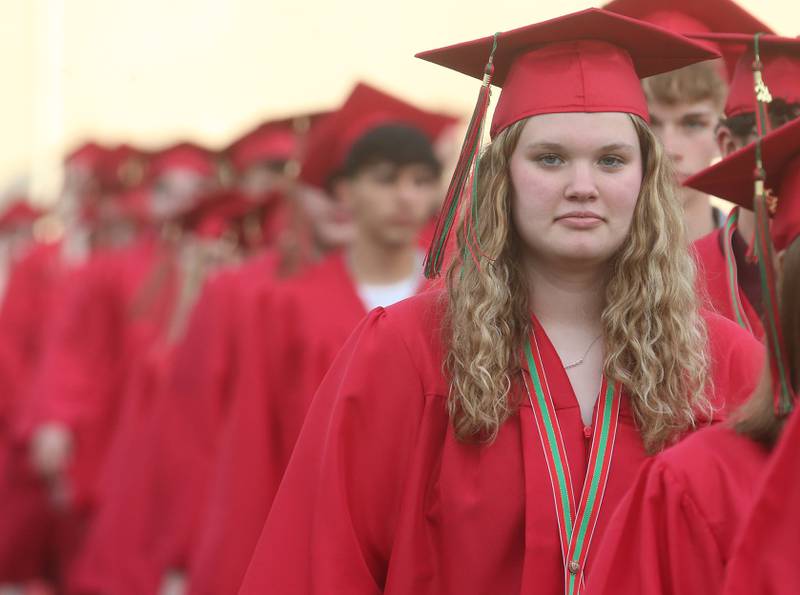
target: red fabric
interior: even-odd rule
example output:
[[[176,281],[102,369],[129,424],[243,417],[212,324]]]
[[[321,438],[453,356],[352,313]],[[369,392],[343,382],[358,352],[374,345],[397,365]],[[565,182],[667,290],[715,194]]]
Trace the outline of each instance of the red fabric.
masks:
[[[152,240],[146,239],[124,249],[97,254],[81,269],[75,271],[65,284],[66,290],[49,330],[42,361],[33,389],[31,427],[50,421],[63,423],[74,432],[75,444],[70,470],[73,505],[77,507],[92,507],[95,503],[98,476],[114,433],[124,400],[123,388],[136,359],[157,336],[171,309],[174,287],[174,271],[170,266],[171,258]]]
[[[449,115],[425,111],[364,83],[358,83],[340,109],[322,119],[320,125],[313,127],[309,136],[300,176],[304,182],[324,189],[330,179],[343,165],[355,142],[372,129],[389,124],[404,124],[420,130],[433,142],[447,129],[459,120]]]
[[[800,476],[797,464],[797,454],[800,447],[800,417],[795,412],[788,422],[763,474],[754,503],[744,521],[728,566],[724,587],[721,591],[725,595],[748,595],[766,593],[773,595],[793,595],[800,592],[800,567],[797,563],[797,552],[800,548],[800,534],[797,530],[798,524],[798,511],[797,504],[800,500]]]
[[[728,69],[732,76],[724,113],[728,118],[744,114],[751,114],[755,112],[756,102],[752,65],[754,61],[754,35],[738,33],[710,33],[689,36],[698,39],[707,40],[720,47]],[[800,86],[796,83],[800,77],[800,39],[768,34],[759,37],[759,52],[762,63],[762,76],[773,98],[781,99],[790,104],[800,102]]]
[[[256,290],[244,305],[244,318],[250,322],[239,339],[240,370],[235,389],[234,406],[223,433],[208,506],[190,572],[190,593],[234,593],[242,577],[303,420],[310,399],[338,350],[366,312],[357,295],[340,256],[332,256],[281,286],[268,291]]]
[[[275,277],[278,261],[277,253],[267,253],[238,268],[222,274],[211,282],[196,310],[186,336],[178,347],[174,363],[168,379],[167,396],[156,416],[155,448],[160,454],[156,468],[156,482],[159,487],[159,518],[156,552],[163,567],[185,569],[188,565],[189,554],[197,537],[222,429],[237,396],[235,388],[242,360],[249,357],[245,351],[255,348],[238,338],[259,331],[268,332],[269,326],[249,328],[257,322],[243,315],[248,295],[253,292],[268,293],[276,283]]]
[[[302,425],[311,398],[341,346],[366,313],[341,256],[333,255],[296,278],[275,289],[268,295],[262,292],[251,297],[248,304],[249,336],[243,337],[241,371],[231,417],[225,429],[209,504],[199,542],[192,561],[190,576],[190,594],[233,593],[239,585]]]
[[[62,268],[59,256],[60,245],[35,243],[14,266],[8,281],[0,312],[0,340],[4,344],[9,366],[13,371],[12,383],[7,386],[3,399],[10,408],[5,411],[9,417],[4,418],[9,429],[12,423],[10,417],[25,394],[30,378],[40,357],[47,321],[53,302],[57,295],[56,287]]]
[[[766,173],[765,188],[771,190],[778,199],[770,230],[777,251],[787,248],[800,233],[800,119],[796,119],[767,134],[761,141],[763,164]],[[756,157],[756,144],[752,143],[729,155],[719,162],[701,171],[685,181],[684,185],[735,203],[749,210],[753,210],[754,180]]]
[[[693,242],[693,247],[697,268],[696,289],[706,308],[719,314],[736,323],[736,315],[729,294],[727,276],[727,264],[721,246],[721,240],[720,235],[725,232],[722,227]],[[740,298],[748,320],[754,335],[761,340],[764,336],[764,329],[757,311],[750,303],[745,293],[740,291]]]
[[[682,34],[712,31],[754,34],[760,32],[771,32],[770,28],[732,0],[714,0],[702,3],[691,0],[672,0],[668,5],[661,0],[613,0],[602,7],[607,10],[646,21]]]
[[[757,481],[769,454],[766,448],[739,434],[727,423],[699,431],[682,442],[646,462],[633,486],[611,519],[609,529],[597,547],[593,573],[587,577],[586,595],[658,595],[711,594],[720,593],[727,563],[730,559],[735,537],[754,498]],[[766,591],[748,591],[753,594]]]
[[[184,555],[193,534],[198,509],[201,505],[216,442],[217,426],[221,424],[228,396],[228,376],[236,358],[231,346],[238,294],[243,286],[271,277],[277,257],[269,254],[211,278],[205,287],[193,312],[183,339],[170,351],[154,350],[147,365],[141,367],[140,382],[133,389],[138,396],[129,434],[115,450],[116,455],[107,465],[104,497],[81,556],[69,580],[69,593],[74,594],[132,595],[155,592],[167,565],[163,550],[178,551]]]
[[[442,294],[429,293],[386,309],[376,309],[352,336],[327,375],[316,396],[239,593],[321,594],[325,593],[506,594],[563,592],[563,569],[553,500],[546,465],[530,406],[522,398],[520,410],[503,425],[493,445],[465,444],[455,440],[445,405],[449,389],[442,370]],[[715,403],[727,396],[729,405],[739,402],[756,383],[758,374],[752,363],[764,361],[762,348],[749,334],[719,316],[708,314]],[[576,486],[582,483],[590,445],[572,389],[555,350],[543,334],[539,345]],[[627,398],[622,406],[612,468],[595,538],[600,539],[607,527],[612,509],[622,498],[645,456]],[[591,574],[592,556],[586,571]]]
[[[600,9],[592,8],[501,33],[497,38],[497,47],[494,55],[492,84],[504,88],[497,102],[490,130],[491,138],[515,122],[537,114],[575,112],[624,112],[638,115],[647,121],[650,114],[638,79],[718,57],[717,53],[668,30]],[[416,54],[421,58],[481,79],[494,44],[494,36]]]
[[[151,481],[151,468],[156,464],[155,451],[146,448],[152,437],[152,412],[155,405],[162,397],[164,375],[169,366],[171,352],[162,345],[140,358],[125,389],[126,396],[118,427],[106,458],[101,479],[99,503],[79,556],[68,577],[67,592],[73,595],[112,595],[157,593],[160,576],[152,555],[152,543],[147,542],[147,530],[156,512],[152,495],[154,487]]]

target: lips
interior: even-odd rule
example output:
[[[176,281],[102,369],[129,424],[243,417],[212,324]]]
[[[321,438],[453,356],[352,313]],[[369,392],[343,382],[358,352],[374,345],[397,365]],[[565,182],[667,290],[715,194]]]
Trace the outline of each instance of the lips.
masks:
[[[582,219],[604,221],[606,220],[603,217],[595,213],[588,211],[573,211],[556,217],[556,220],[569,219]]]

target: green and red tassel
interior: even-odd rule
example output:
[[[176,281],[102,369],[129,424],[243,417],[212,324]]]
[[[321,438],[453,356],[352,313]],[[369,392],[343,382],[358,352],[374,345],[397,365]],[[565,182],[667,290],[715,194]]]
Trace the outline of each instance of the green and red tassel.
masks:
[[[487,62],[480,91],[462,146],[458,162],[454,171],[424,264],[425,277],[431,279],[439,276],[443,265],[448,241],[457,217],[462,197],[469,187],[472,198],[472,209],[465,217],[465,224],[468,230],[467,245],[474,258],[478,259],[474,251],[478,249],[476,230],[474,220],[477,216],[476,198],[477,188],[477,178],[476,174],[479,162],[484,123],[490,100],[492,79],[494,72],[493,58],[497,47],[498,34],[495,34],[492,49]]]

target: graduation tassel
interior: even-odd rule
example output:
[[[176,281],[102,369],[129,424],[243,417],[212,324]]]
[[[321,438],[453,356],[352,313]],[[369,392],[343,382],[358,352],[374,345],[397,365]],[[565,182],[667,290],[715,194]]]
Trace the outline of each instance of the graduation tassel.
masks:
[[[484,122],[490,101],[491,83],[494,72],[493,61],[499,33],[495,33],[493,41],[492,49],[485,68],[483,80],[476,104],[468,127],[457,164],[446,195],[424,263],[425,278],[432,279],[438,277],[442,267],[449,237],[456,219],[461,198],[468,187],[471,187],[472,201],[472,211],[476,210],[477,179],[476,175],[479,159]],[[468,238],[467,244],[472,253],[473,245],[477,240],[477,235],[475,240]],[[464,225],[473,225],[470,221],[476,213],[469,213]],[[473,258],[477,258],[473,251]]]
[[[761,168],[760,141],[758,139],[757,152],[758,169],[754,203],[756,224],[754,249],[758,260],[764,306],[764,319],[773,391],[773,401],[776,415],[782,416],[792,412],[795,396],[788,376],[789,370],[788,361],[781,327],[774,269],[774,249],[769,231],[770,214],[774,211],[774,199],[764,190],[764,174]]]
[[[726,277],[729,293],[729,299],[738,324],[747,331],[753,332],[743,305],[739,288],[737,264],[733,253],[732,242],[733,235],[738,228],[739,207],[735,207],[730,213],[724,225],[723,248],[726,264]]]
[[[770,219],[775,210],[776,200],[765,188],[766,174],[763,165],[761,139],[769,131],[769,122],[767,105],[772,99],[761,73],[762,67],[759,49],[759,38],[761,34],[756,34],[754,40],[754,61],[753,65],[756,101],[756,123],[758,136],[755,147],[756,162],[754,195],[755,235],[752,249],[759,266],[762,293],[764,305],[764,320],[773,393],[773,404],[776,415],[781,416],[788,414],[793,408],[795,397],[793,389],[788,377],[789,369],[785,345],[781,329],[774,268],[774,248],[770,233]]]

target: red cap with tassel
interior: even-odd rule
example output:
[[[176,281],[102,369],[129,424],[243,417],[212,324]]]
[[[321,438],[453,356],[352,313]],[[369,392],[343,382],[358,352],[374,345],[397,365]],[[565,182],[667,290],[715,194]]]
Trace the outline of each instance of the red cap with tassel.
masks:
[[[779,128],[687,180],[686,185],[730,201],[742,207],[756,211],[755,253],[759,263],[765,307],[765,323],[776,412],[782,415],[792,410],[796,397],[790,381],[788,364],[781,329],[775,280],[772,268],[773,252],[783,250],[800,236],[800,118]]]
[[[733,73],[725,109],[725,113],[728,118],[754,112],[756,108],[756,100],[753,81],[754,43],[754,35],[727,33],[690,35],[691,38],[712,41],[720,47],[729,70]],[[790,38],[767,34],[759,36],[759,50],[763,80],[768,86],[773,99],[781,99],[789,104],[800,103],[800,38]]]
[[[515,122],[540,114],[575,112],[621,112],[634,114],[647,121],[650,115],[639,79],[707,60],[718,58],[718,54],[699,43],[658,27],[600,9],[590,9],[476,40],[418,54],[420,58],[484,80],[427,258],[425,274],[430,278],[439,275],[444,259],[444,250],[456,216],[459,202],[478,164],[483,123],[489,102],[490,83],[502,88],[490,129],[491,138]]]

